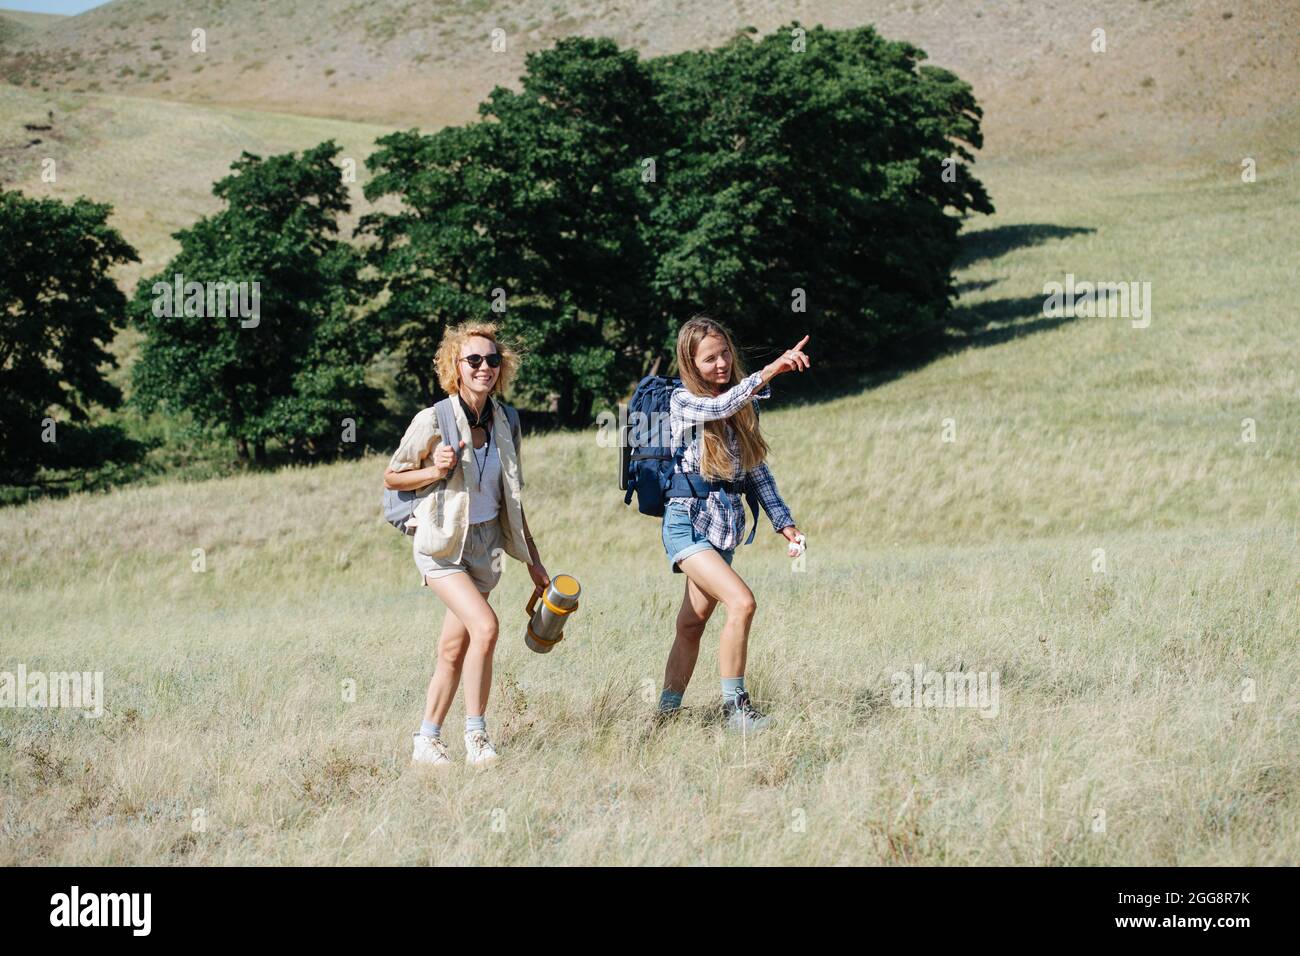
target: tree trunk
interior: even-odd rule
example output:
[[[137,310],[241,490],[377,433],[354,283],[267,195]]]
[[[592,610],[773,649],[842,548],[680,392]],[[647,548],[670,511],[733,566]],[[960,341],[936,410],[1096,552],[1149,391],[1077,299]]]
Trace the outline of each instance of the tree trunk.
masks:
[[[557,404],[557,416],[562,426],[571,427],[577,424],[573,421],[575,410],[575,389],[573,381],[569,376],[565,376],[561,383]]]

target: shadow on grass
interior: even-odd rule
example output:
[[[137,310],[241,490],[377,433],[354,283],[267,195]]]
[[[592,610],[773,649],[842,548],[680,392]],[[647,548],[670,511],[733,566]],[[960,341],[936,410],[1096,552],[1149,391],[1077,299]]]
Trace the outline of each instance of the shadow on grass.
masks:
[[[1052,329],[1075,320],[1071,317],[1046,317],[1042,315],[1044,295],[1035,295],[994,299],[954,308],[950,315],[948,331],[929,348],[918,349],[884,367],[856,366],[826,362],[815,366],[812,375],[782,376],[780,406],[796,406],[819,403],[877,388],[923,368],[937,359],[969,349],[996,345]]]
[[[951,310],[946,333],[932,341],[915,346],[904,354],[892,358],[888,365],[855,365],[822,360],[812,352],[817,363],[811,375],[783,376],[779,405],[808,405],[856,394],[885,385],[940,358],[968,349],[999,345],[1018,338],[1051,330],[1075,319],[1042,316],[1044,295],[1039,288],[1026,295],[1004,297],[957,305]],[[1019,248],[1096,232],[1093,228],[1056,226],[1048,224],[1015,224],[969,233],[962,237],[962,247],[955,268],[960,270],[974,263],[995,259]],[[982,292],[998,284],[1000,280],[970,280],[955,284],[958,296]]]
[[[815,404],[877,388],[922,368],[941,357],[969,349],[1002,344],[1018,338],[1054,329],[1074,319],[1044,317],[1042,290],[1033,290],[1031,294],[984,300],[952,308],[945,333],[888,359],[888,364],[872,365],[837,363],[833,357],[818,353],[815,341],[810,352],[816,362],[812,374],[783,376],[774,407]],[[998,258],[1017,249],[1095,232],[1094,228],[1032,223],[1001,226],[963,234],[955,270]],[[246,471],[273,471],[290,464],[329,464],[333,459],[310,463],[291,458],[284,449],[272,447],[263,461],[241,469],[233,462],[205,469],[204,478]],[[397,445],[409,416],[405,413],[394,413],[374,424],[366,440],[367,451],[384,451]],[[0,506],[24,502],[39,497],[84,489],[79,479],[68,487],[53,485],[14,488],[0,487]],[[519,409],[524,433],[531,435],[560,428],[550,412]],[[957,296],[987,291],[1002,280],[975,279],[956,283]],[[143,476],[133,474],[104,481],[104,487],[133,483]],[[415,408],[421,403],[399,389],[395,404]],[[765,359],[753,356],[749,368],[757,368]]]
[[[1033,223],[1005,225],[964,234],[961,238],[962,247],[954,267],[957,271],[976,263],[1000,257],[1016,249],[1083,234],[1091,234],[1096,231],[1089,227],[1074,227]]]

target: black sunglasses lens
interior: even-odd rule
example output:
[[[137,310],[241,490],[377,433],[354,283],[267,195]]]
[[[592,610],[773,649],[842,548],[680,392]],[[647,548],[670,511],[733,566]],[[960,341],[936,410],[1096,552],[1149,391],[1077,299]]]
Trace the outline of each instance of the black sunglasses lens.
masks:
[[[494,369],[499,367],[501,360],[501,356],[497,353],[493,353],[486,356],[480,355],[476,353],[463,357],[475,371],[480,367],[485,359],[489,367]]]

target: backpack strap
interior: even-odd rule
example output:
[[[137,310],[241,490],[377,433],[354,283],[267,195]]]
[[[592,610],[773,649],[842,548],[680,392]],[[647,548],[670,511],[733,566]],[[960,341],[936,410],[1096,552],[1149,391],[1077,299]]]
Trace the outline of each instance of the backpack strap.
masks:
[[[745,481],[744,494],[752,513],[752,523],[749,535],[745,542],[746,546],[753,542],[759,522],[759,505],[756,493],[752,484],[747,474]]]
[[[521,443],[521,431],[519,413],[513,406],[502,402],[501,404],[505,411],[508,421],[512,443],[514,447],[516,465],[521,484],[523,487],[523,478],[520,447]],[[501,478],[504,483],[505,475],[503,468]]]
[[[671,487],[677,476],[677,468],[690,444],[689,441],[684,443],[673,451],[670,460],[670,464],[664,477],[663,486],[665,493]]]
[[[682,443],[672,450],[670,467],[668,468],[664,487],[665,493],[669,490],[675,480],[678,466],[690,446],[699,436],[700,423],[685,423]],[[671,395],[682,386],[680,379],[672,379],[668,383],[669,406],[671,409]]]
[[[513,443],[515,447],[516,455],[518,455],[521,438],[520,420],[517,410],[511,405],[506,404],[502,401],[502,406],[506,413]]]
[[[451,445],[455,450],[460,440],[460,435],[457,421],[456,421],[452,399],[448,397],[438,402],[434,407],[442,439],[442,443]]]

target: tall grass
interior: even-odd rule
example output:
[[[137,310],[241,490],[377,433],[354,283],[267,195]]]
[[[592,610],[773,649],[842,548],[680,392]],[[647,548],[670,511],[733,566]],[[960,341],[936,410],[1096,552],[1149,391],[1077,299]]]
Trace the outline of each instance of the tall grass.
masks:
[[[1291,228],[1297,205],[1296,167],[1270,171],[1256,184],[1149,168],[1118,177],[1068,165],[1034,170],[994,160],[981,170],[1000,209],[973,242],[957,319],[963,348],[875,388],[814,405],[780,407],[783,380],[763,420],[780,486],[811,543],[804,573],[793,573],[767,522],[735,563],[758,597],[748,685],[778,727],[745,740],[723,733],[717,722],[716,637],[724,612],[710,625],[684,718],[654,730],[649,723],[683,582],[668,571],[654,521],[623,509],[610,454],[590,433],[559,433],[525,440],[526,507],[549,571],[576,574],[585,594],[565,642],[541,658],[521,640],[529,580],[513,561],[492,601],[503,623],[489,725],[503,757],[489,772],[422,772],[407,766],[440,622],[440,605],[419,584],[407,545],[378,518],[380,460],[125,490],[0,510],[0,670],[104,670],[108,712],[98,721],[54,711],[0,709],[0,863],[628,863],[1293,864],[1300,856],[1297,738],[1297,426],[1300,422]],[[1037,311],[1044,283],[1070,273],[1090,279],[1151,281],[1155,314],[1148,329],[1120,317],[1049,321]],[[999,711],[893,707],[891,675],[915,666],[1000,675]],[[446,723],[457,755],[460,700]]]

